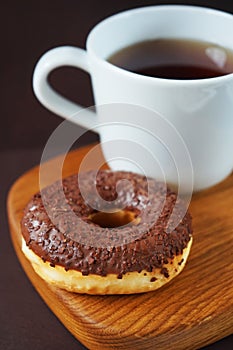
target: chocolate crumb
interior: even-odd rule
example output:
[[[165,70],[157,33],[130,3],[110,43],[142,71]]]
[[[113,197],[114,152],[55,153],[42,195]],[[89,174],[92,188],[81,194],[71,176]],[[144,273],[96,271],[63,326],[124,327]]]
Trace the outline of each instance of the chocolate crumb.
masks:
[[[161,269],[161,273],[167,278],[169,278],[169,273],[166,267],[164,267]]]
[[[183,263],[184,259],[182,257],[182,260],[177,264],[180,265]]]
[[[158,279],[156,277],[152,277],[150,280],[150,282],[154,282]]]

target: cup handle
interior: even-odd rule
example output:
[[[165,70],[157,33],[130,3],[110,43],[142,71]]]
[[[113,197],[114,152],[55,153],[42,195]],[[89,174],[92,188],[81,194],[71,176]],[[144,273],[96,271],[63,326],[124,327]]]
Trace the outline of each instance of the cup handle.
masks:
[[[56,68],[64,66],[71,66],[80,68],[89,73],[89,67],[87,53],[85,50],[79,48],[68,46],[62,46],[50,50],[42,56],[36,65],[33,74],[33,90],[37,98],[45,107],[58,115],[83,127],[89,129],[93,129],[96,122],[96,114],[89,109],[86,109],[85,114],[85,118],[80,119],[77,113],[85,108],[70,101],[56,92],[50,85],[48,81],[48,75]]]

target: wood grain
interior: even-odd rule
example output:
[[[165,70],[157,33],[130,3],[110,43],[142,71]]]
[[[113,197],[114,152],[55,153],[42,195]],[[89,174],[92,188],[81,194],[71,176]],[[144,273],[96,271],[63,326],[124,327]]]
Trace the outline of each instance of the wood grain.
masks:
[[[22,266],[36,289],[47,304],[72,334],[84,344],[87,348],[95,350],[114,349],[154,349],[158,350],[175,349],[197,349],[233,333],[233,174],[220,184],[210,189],[194,195],[190,206],[190,210],[193,217],[194,235],[194,241],[187,264],[183,272],[171,282],[157,291],[138,295],[120,296],[92,296],[69,293],[49,285],[37,276],[24,256],[21,251],[21,241],[20,222],[23,209],[30,198],[39,188],[38,174],[39,168],[35,167],[18,179],[11,189],[8,196],[8,211],[12,240],[14,247]],[[69,153],[65,160],[63,170],[63,177],[76,172],[83,158],[93,146],[89,146]],[[48,175],[44,185],[52,183],[58,178],[56,167],[62,157],[58,157],[45,164]],[[99,148],[99,157],[103,157]],[[95,166],[94,161],[90,168]]]

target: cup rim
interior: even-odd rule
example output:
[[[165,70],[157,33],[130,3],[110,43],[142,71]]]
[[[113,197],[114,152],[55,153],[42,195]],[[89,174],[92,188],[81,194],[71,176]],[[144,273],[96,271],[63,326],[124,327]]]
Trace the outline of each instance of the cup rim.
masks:
[[[183,80],[167,78],[163,78],[146,76],[133,72],[117,66],[109,62],[98,55],[92,47],[92,43],[93,37],[96,33],[102,26],[107,24],[115,19],[122,17],[126,17],[133,14],[155,10],[169,11],[186,10],[198,12],[203,12],[229,18],[233,21],[233,14],[225,11],[209,7],[197,5],[166,4],[162,4],[160,5],[151,5],[138,7],[122,11],[109,16],[101,21],[93,27],[88,36],[86,42],[87,51],[95,60],[100,66],[106,69],[122,74],[127,77],[142,80],[148,83],[159,82],[166,85],[176,84],[183,85],[203,85],[215,83],[220,83],[225,82],[233,78],[233,72],[220,76],[207,78],[195,79],[187,79]]]

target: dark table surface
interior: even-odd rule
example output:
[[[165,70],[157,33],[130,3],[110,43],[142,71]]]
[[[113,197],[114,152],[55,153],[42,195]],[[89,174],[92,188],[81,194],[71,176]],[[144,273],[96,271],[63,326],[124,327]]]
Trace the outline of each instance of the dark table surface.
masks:
[[[107,16],[125,9],[151,4],[166,3],[182,3],[209,6],[225,10],[233,13],[233,2],[227,1],[170,1],[122,0],[114,1],[104,0],[100,1],[90,0],[81,1],[75,0],[39,1],[18,1],[14,0],[1,6],[1,45],[3,49],[0,57],[1,63],[1,101],[0,160],[2,167],[0,174],[0,187],[1,233],[0,256],[0,350],[42,350],[47,349],[51,350],[63,347],[69,350],[85,349],[64,327],[43,302],[27,278],[20,265],[12,247],[7,220],[6,205],[6,198],[10,187],[17,178],[27,170],[39,163],[43,148],[49,136],[62,120],[42,107],[36,100],[31,90],[31,78],[34,66],[40,55],[52,47],[66,44],[85,47],[85,40],[88,33],[95,24]],[[69,68],[56,70],[51,78],[52,82],[57,86],[58,90],[85,106],[89,106],[94,103],[90,87],[90,80],[85,73]],[[233,336],[228,337],[205,348],[211,350],[233,350]],[[77,146],[90,143],[98,139],[94,133],[87,132],[82,138]]]

